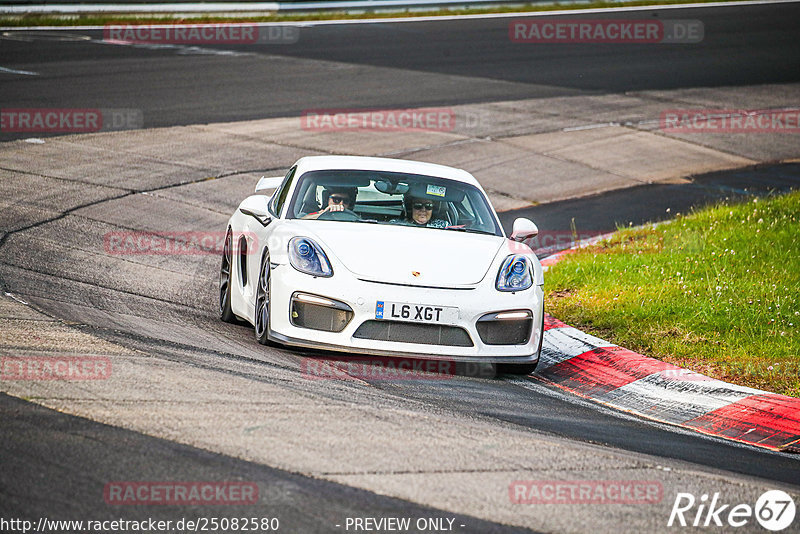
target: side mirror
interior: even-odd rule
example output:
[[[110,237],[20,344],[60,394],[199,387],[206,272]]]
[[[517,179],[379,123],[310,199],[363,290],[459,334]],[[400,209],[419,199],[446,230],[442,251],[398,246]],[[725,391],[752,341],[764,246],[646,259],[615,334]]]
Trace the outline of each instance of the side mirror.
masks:
[[[257,220],[264,226],[267,226],[272,220],[268,212],[268,198],[262,195],[255,195],[246,198],[239,206],[239,211],[244,214],[253,217]]]
[[[539,233],[538,228],[534,222],[526,218],[517,218],[514,222],[511,236],[509,237],[514,241],[523,242],[534,237]]]
[[[259,192],[265,190],[276,189],[282,182],[285,177],[264,177],[262,176],[257,183],[255,188],[255,192]]]

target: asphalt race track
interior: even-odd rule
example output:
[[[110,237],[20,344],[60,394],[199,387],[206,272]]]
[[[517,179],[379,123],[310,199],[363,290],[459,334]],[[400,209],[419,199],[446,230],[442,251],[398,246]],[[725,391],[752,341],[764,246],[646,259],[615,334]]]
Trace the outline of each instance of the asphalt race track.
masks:
[[[795,163],[712,173],[696,177],[690,183],[674,184],[652,184],[612,191],[579,199],[554,202],[533,207],[506,211],[499,215],[505,228],[511,228],[515,217],[526,217],[535,221],[543,228],[570,228],[572,224],[583,231],[593,234],[609,232],[620,226],[637,226],[650,222],[666,220],[676,213],[690,213],[692,209],[712,204],[717,201],[744,199],[750,196],[757,196],[788,191],[797,188],[797,179],[800,174],[800,166]]]
[[[89,42],[78,37],[22,36],[0,39],[0,67],[36,72],[39,76],[0,75],[4,106],[23,108],[36,107],[47,101],[51,107],[142,109],[146,127],[231,121],[298,115],[310,108],[420,107],[568,95],[693,87],[741,86],[798,81],[800,50],[796,37],[800,5],[790,4],[631,12],[630,18],[658,18],[702,20],[706,37],[698,44],[624,45],[612,44],[587,46],[582,44],[530,45],[510,42],[508,35],[509,18],[454,21],[302,26],[297,44],[252,45],[201,47],[161,45],[129,47],[104,44],[101,31],[63,33],[93,38]],[[582,16],[586,18],[621,18],[614,14]],[[241,53],[237,56],[221,55],[213,51]]]
[[[256,516],[281,519],[281,528],[292,532],[329,532],[334,524],[349,516],[391,517],[404,516],[454,518],[457,525],[468,524],[470,532],[512,532],[512,528],[451,514],[349,487],[307,477],[153,438],[137,433],[58,413],[2,394],[0,398],[3,438],[3,454],[6,459],[0,481],[4,489],[4,516],[27,517],[117,519],[122,515],[126,519],[142,521],[154,515],[145,506],[121,515],[113,505],[97,505],[103,501],[103,487],[96,484],[96,475],[118,479],[133,476],[138,480],[220,480],[229,479],[258,480],[267,491],[259,495],[266,504],[255,507],[242,505],[226,507],[214,515],[228,518]],[[202,516],[200,506],[173,506],[158,514],[159,520],[178,521],[182,518]],[[53,447],[59,447],[58,461],[53,462]],[[79,500],[69,495],[84,495]],[[94,465],[86,470],[87,461]]]
[[[141,168],[142,183],[121,185],[115,179],[128,148],[156,144],[149,130],[125,133],[125,147],[112,146],[121,160],[82,161],[63,138],[63,158],[21,168],[0,159],[0,189],[8,199],[31,199],[15,207],[0,198],[0,288],[6,295],[0,306],[0,356],[34,349],[57,350],[60,343],[114,358],[114,381],[49,390],[47,383],[20,399],[3,382],[0,394],[0,518],[181,520],[202,517],[279,517],[284,532],[344,532],[351,517],[451,519],[459,532],[562,531],[584,532],[663,531],[677,490],[753,500],[770,488],[800,494],[800,456],[771,452],[643,420],[575,397],[536,377],[497,376],[485,368],[444,380],[307,380],[301,369],[306,357],[330,358],[334,356],[258,345],[249,326],[223,324],[216,315],[218,256],[166,256],[126,259],[97,253],[105,231],[200,227],[221,229],[238,199],[187,161],[179,163],[197,175],[189,181],[158,175],[158,157]],[[102,43],[99,31],[32,32],[0,37],[0,67],[34,72],[38,75],[0,74],[3,108],[134,108],[142,111],[146,128],[296,116],[311,108],[418,107],[683,88],[788,84],[800,81],[799,3],[638,12],[636,16],[703,20],[707,38],[688,53],[684,45],[523,46],[508,41],[508,19],[306,26],[296,45],[191,47],[118,46]],[[723,198],[784,192],[800,185],[800,163],[792,162],[705,174],[680,183],[655,183],[501,213],[506,227],[517,216],[533,217],[541,228],[568,228],[573,221],[591,231],[658,220]],[[653,479],[664,483],[664,500],[648,509],[636,505],[509,507],[507,486],[512,479]],[[260,501],[255,506],[117,506],[104,500],[104,484],[117,481],[257,481]],[[229,177],[234,191],[252,188],[252,173],[281,174],[281,161],[298,148],[286,145],[281,155],[265,154],[263,165]],[[0,133],[4,141],[31,137],[30,133]],[[29,148],[19,140],[7,153]],[[741,531],[762,531],[754,521]],[[799,532],[798,519],[787,532]]]

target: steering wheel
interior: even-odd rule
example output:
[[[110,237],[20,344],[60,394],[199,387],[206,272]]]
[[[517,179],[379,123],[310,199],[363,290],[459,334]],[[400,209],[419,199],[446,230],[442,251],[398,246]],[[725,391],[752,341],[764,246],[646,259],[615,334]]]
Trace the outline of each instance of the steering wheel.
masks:
[[[317,219],[318,220],[351,221],[349,222],[361,220],[361,217],[352,210],[345,209],[341,211],[328,211],[321,214]]]

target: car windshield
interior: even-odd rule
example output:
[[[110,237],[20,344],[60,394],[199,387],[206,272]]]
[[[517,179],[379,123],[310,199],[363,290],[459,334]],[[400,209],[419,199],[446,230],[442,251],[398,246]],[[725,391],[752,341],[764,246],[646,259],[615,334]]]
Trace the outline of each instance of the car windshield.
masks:
[[[484,195],[477,187],[457,181],[421,175],[388,172],[353,170],[306,171],[300,178],[289,205],[287,219],[307,219],[410,226],[415,227],[491,234],[502,236],[502,231]]]

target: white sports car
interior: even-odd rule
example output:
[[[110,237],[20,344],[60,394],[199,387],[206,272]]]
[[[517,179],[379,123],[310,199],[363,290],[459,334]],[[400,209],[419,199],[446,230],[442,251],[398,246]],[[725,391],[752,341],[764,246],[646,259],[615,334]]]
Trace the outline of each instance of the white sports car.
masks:
[[[370,157],[322,156],[301,158],[282,179],[261,178],[255,192],[277,187],[271,198],[261,193],[246,198],[229,220],[220,277],[220,316],[223,321],[242,319],[254,325],[257,341],[352,353],[502,364],[501,372],[530,373],[538,362],[543,332],[543,272],[537,257],[521,242],[537,234],[536,224],[527,219],[516,219],[510,239],[506,237],[495,212],[476,178],[463,170],[427,163]]]

